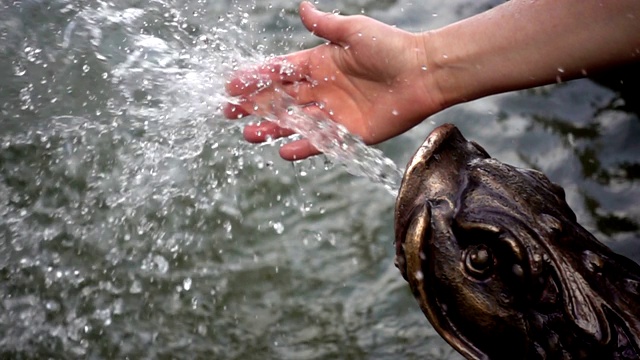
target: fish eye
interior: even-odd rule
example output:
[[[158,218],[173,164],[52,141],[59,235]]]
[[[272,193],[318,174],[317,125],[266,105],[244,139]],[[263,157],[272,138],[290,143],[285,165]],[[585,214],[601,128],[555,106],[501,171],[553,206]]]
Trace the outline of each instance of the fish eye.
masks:
[[[466,249],[464,263],[466,272],[475,278],[481,280],[488,278],[492,271],[494,264],[494,259],[493,254],[490,248],[482,243],[478,245],[473,245]]]

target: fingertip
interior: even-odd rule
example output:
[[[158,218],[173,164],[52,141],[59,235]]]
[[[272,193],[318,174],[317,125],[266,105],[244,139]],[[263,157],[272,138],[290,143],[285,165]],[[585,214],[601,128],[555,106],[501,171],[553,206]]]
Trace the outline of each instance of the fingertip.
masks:
[[[245,139],[249,142],[254,143],[261,143],[266,141],[270,139],[275,139],[283,137],[292,135],[294,132],[288,129],[283,128],[274,123],[268,121],[264,121],[257,124],[250,124],[246,126],[243,131],[243,135]]]
[[[303,2],[300,6],[300,17],[304,26],[313,34],[336,44],[341,44],[343,39],[347,36],[349,23],[345,21],[346,17],[330,12],[323,12],[315,8],[311,3]]]
[[[316,21],[314,21],[315,16],[320,12],[313,4],[307,1],[305,1],[300,4],[299,10],[299,14],[303,24],[307,29],[313,33],[317,32],[317,27],[318,25]]]
[[[295,141],[284,145],[280,148],[279,153],[282,158],[286,160],[291,161],[302,160],[312,156],[320,154],[320,153],[306,138],[301,140]]]
[[[237,96],[242,94],[246,92],[247,87],[246,82],[241,79],[241,74],[237,74],[225,83],[225,92],[231,96]]]
[[[261,122],[258,124],[250,124],[246,126],[243,130],[243,136],[245,140],[251,143],[259,143],[264,142],[266,137],[261,130],[264,126]]]
[[[240,119],[250,114],[241,107],[241,106],[229,103],[224,106],[223,110],[223,114],[226,118],[234,120],[235,119]]]
[[[307,11],[312,10],[317,10],[315,6],[315,5],[308,1],[302,1],[299,6],[299,11],[301,14]]]
[[[265,63],[241,69],[235,72],[225,83],[225,89],[228,94],[232,96],[237,96],[249,94],[269,85],[274,74],[278,74],[276,67],[277,65],[270,62]]]

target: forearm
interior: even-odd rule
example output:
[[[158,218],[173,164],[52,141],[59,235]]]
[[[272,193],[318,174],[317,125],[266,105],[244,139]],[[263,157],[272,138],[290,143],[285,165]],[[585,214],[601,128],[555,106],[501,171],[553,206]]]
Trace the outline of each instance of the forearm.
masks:
[[[429,65],[428,80],[441,91],[443,107],[493,94],[547,84],[562,80],[568,80],[586,75],[618,64],[640,60],[640,0],[609,0],[605,1],[583,0],[512,0],[491,10],[440,29],[423,34]]]

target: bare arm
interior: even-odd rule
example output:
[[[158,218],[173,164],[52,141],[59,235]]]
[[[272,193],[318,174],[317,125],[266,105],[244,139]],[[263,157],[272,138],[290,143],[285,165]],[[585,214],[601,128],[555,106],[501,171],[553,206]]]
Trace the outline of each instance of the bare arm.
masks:
[[[624,63],[640,60],[640,0],[512,0],[488,11],[431,32],[422,34],[432,69],[430,81],[440,91],[443,107],[493,94],[547,84],[562,80],[569,80]]]

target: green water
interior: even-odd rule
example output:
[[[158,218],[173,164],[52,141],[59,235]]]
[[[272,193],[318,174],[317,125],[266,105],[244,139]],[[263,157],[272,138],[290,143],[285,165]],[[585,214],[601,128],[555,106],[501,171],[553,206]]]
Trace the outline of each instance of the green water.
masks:
[[[297,2],[280,0],[257,4],[250,1],[177,0],[75,1],[0,0],[0,321],[0,358],[109,359],[460,359],[428,324],[393,263],[393,198],[383,186],[320,157],[291,165],[277,158],[277,143],[257,146],[241,141],[242,122],[227,121],[219,114],[225,78],[234,67],[260,59],[265,54],[284,53],[321,43],[303,30],[296,15]],[[563,186],[582,224],[611,246],[633,257],[639,253],[633,239],[639,238],[640,121],[612,91],[586,80],[488,98],[455,107],[433,117],[407,134],[377,147],[402,168],[433,126],[450,121],[501,161],[540,169]],[[410,30],[434,28],[493,6],[498,1],[341,1],[319,1],[323,10],[340,9],[343,14],[363,13]]]

